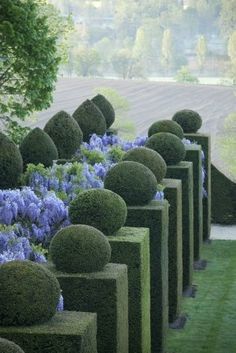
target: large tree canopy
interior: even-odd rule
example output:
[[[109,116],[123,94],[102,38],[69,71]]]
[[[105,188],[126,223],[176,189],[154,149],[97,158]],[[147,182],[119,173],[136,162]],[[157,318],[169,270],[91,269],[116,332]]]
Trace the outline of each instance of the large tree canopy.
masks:
[[[35,110],[40,110],[47,107],[51,101],[54,84],[56,80],[59,61],[56,44],[57,36],[50,31],[47,22],[48,20],[46,16],[40,15],[43,2],[42,0],[1,0],[0,7],[0,116],[16,116],[23,119],[27,114]]]

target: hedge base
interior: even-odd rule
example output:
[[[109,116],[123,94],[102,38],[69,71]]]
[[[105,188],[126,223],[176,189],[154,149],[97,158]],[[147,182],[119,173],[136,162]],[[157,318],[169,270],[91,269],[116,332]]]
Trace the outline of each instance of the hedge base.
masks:
[[[98,353],[128,353],[128,290],[127,265],[111,264],[106,265],[103,271],[92,273],[63,273],[56,270],[54,266],[50,263],[49,268],[56,276],[60,284],[63,293],[65,310],[77,311],[80,310],[87,312],[93,312],[97,313],[97,339]]]
[[[114,263],[126,264],[128,267],[128,277],[129,299],[128,305],[129,309],[129,352],[142,353],[150,353],[151,349],[150,324],[150,269],[149,246],[149,229],[143,228],[123,227],[113,236],[107,236],[112,249],[112,254],[111,261]]]
[[[23,349],[25,353],[44,353],[48,352],[53,353],[97,353],[96,332],[97,334],[96,313],[72,312],[64,311],[56,314],[51,320],[45,323],[36,325],[29,326],[15,327],[11,326],[7,327],[0,326],[0,336],[16,343]]]
[[[169,265],[168,269],[169,273],[169,322],[173,322],[179,317],[182,297],[183,281],[183,271],[182,248],[182,186],[180,180],[170,179],[163,179],[163,183],[165,187],[164,191],[165,199],[167,199],[170,205],[169,212],[169,230],[168,249]]]
[[[202,245],[203,237],[203,190],[202,167],[202,163],[201,146],[197,145],[186,145],[186,155],[185,160],[193,163],[193,183],[194,217],[194,261],[200,260],[200,254]]]
[[[196,134],[184,134],[184,137],[188,139],[193,142],[195,142],[201,146],[204,153],[205,159],[203,164],[205,169],[206,174],[204,184],[204,189],[206,190],[207,196],[203,198],[203,240],[206,241],[210,238],[211,224],[211,140],[209,135],[194,133]]]
[[[178,179],[182,181],[182,232],[183,248],[182,246],[183,254],[183,290],[185,290],[192,285],[193,269],[193,255],[194,251],[193,234],[193,168],[191,162],[181,162],[177,165],[167,166],[167,171],[166,178]]]
[[[153,201],[144,206],[129,206],[126,224],[127,226],[140,227],[146,227],[150,229],[150,263],[151,285],[151,352],[156,353],[165,352],[166,348],[166,339],[168,327],[168,214],[169,204],[165,199],[164,201]]]

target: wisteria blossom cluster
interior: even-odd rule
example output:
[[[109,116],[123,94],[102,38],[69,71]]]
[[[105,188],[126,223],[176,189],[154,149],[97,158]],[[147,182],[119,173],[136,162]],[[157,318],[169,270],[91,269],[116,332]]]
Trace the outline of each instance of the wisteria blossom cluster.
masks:
[[[69,224],[68,217],[68,209],[65,205],[53,192],[49,192],[42,197],[37,196],[33,190],[29,187],[25,187],[21,190],[17,189],[15,190],[0,190],[0,223],[9,226],[15,226],[14,233],[19,237],[27,238],[32,244],[41,244],[47,246],[52,236],[62,227],[64,227]]]

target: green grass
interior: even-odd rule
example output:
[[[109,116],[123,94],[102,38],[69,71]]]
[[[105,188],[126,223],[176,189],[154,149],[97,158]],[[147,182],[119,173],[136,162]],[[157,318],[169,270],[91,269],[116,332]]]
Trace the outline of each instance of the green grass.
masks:
[[[212,244],[203,246],[202,257],[208,260],[208,265],[205,271],[199,271],[194,273],[194,284],[196,284],[198,289],[196,298],[185,298],[183,302],[183,312],[188,315],[188,319],[184,329],[180,330],[169,330],[168,343],[168,353],[236,353],[236,241],[230,241],[213,241]]]

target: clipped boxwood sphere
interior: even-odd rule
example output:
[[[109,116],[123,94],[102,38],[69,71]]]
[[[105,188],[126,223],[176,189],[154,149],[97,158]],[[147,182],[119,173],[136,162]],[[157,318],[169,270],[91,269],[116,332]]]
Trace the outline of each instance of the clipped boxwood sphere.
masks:
[[[103,189],[90,189],[80,193],[70,204],[69,209],[69,215],[70,219],[73,224],[86,224],[94,227],[98,229],[108,236],[119,230],[125,223],[127,215],[127,207],[124,200],[120,196],[113,192],[109,190]]]
[[[56,147],[53,141],[48,134],[39,128],[35,128],[29,132],[29,134],[25,137],[20,146],[20,150],[23,158],[24,169],[28,163],[38,164],[41,163],[46,167],[52,166],[54,160],[58,159],[58,152]]]
[[[23,171],[23,164],[22,157],[16,145],[6,136],[0,132],[0,189],[12,188],[17,187],[20,176]]]
[[[104,116],[106,123],[107,129],[114,123],[115,119],[115,112],[113,107],[111,104],[103,95],[99,94],[92,98],[92,102],[98,107]]]
[[[163,132],[168,132],[173,134],[182,139],[184,138],[184,133],[182,127],[176,122],[172,120],[162,120],[155,122],[149,127],[148,132],[148,137],[149,137],[156,133]]]
[[[202,125],[202,119],[200,115],[196,112],[192,110],[185,109],[183,110],[177,111],[172,118],[172,120],[177,122],[182,128],[185,134],[186,133],[195,133],[199,130]]]
[[[119,163],[110,169],[107,174],[105,178],[104,185],[105,188],[111,190],[121,196],[125,201],[129,205],[144,205],[150,202],[153,198],[156,193],[157,189],[157,181],[155,176],[151,170],[142,164],[134,161],[124,161]]]
[[[162,132],[164,133],[158,133],[151,136],[145,143],[146,147],[153,149],[161,155],[165,161],[167,165],[172,165],[177,164],[185,158],[186,150],[185,152],[185,147],[183,143],[177,136],[170,133],[166,133]]]
[[[111,248],[107,239],[103,233],[94,227],[86,225],[72,225],[58,231],[51,241],[49,251],[52,260],[58,270],[70,273],[84,273],[101,271],[110,260],[111,256]]]
[[[13,326],[30,325],[47,321],[55,314],[60,295],[60,286],[55,276],[48,270],[41,265],[30,261],[13,261],[11,262],[5,263],[0,266],[0,325],[5,326]]]
[[[60,111],[51,118],[44,127],[44,131],[51,137],[56,146],[58,151],[58,155],[60,159],[68,159],[72,157],[72,156],[80,146],[82,142],[83,138],[83,134],[81,129],[76,121],[69,114],[64,111]]]
[[[134,161],[142,164],[149,168],[153,173],[157,179],[157,183],[160,183],[163,178],[165,177],[167,169],[166,163],[159,153],[149,148],[143,147],[138,147],[133,149],[132,149],[125,153],[122,159],[125,161]]]
[[[104,135],[106,131],[106,122],[104,117],[102,113],[98,107],[90,100],[87,100],[81,104],[75,111],[73,114],[73,118],[76,120],[80,127],[83,133],[83,140],[87,142],[89,142],[90,137],[94,133],[98,135]]]
[[[17,345],[13,342],[3,338],[0,338],[0,353],[24,353],[24,351]]]

